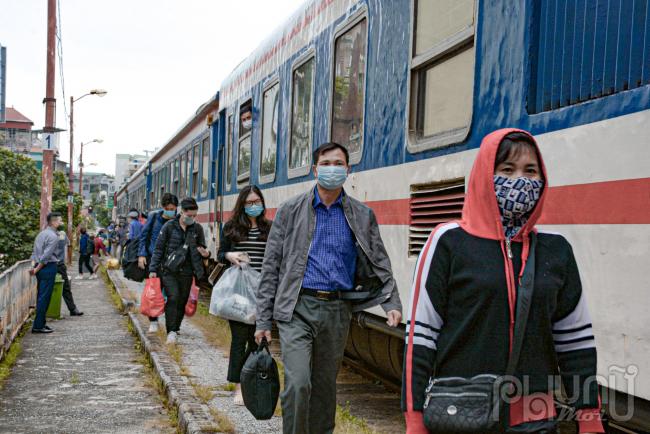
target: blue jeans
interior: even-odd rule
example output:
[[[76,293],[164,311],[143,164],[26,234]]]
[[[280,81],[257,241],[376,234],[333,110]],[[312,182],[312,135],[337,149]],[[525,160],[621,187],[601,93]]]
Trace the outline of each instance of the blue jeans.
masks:
[[[46,313],[49,306],[53,291],[57,269],[57,263],[51,262],[44,267],[36,274],[38,289],[36,315],[33,325],[33,330],[43,329],[46,324]]]

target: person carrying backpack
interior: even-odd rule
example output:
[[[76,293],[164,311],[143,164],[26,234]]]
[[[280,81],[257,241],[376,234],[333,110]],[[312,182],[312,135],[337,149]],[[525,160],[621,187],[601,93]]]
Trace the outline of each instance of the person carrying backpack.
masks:
[[[195,199],[190,197],[181,200],[181,214],[168,222],[164,225],[156,242],[151,260],[149,278],[155,278],[160,277],[167,296],[165,307],[165,315],[168,344],[176,343],[177,335],[184,316],[185,306],[189,297],[193,279],[200,280],[205,274],[202,258],[206,258],[211,255],[206,249],[206,244],[203,229],[195,220],[198,213],[198,206]]]
[[[150,262],[155,248],[156,242],[163,226],[170,220],[176,217],[178,202],[178,198],[174,195],[170,193],[164,193],[161,200],[161,204],[162,210],[150,213],[145,225],[140,235],[138,257],[138,267],[144,270]],[[150,322],[149,333],[154,333],[158,331],[158,317],[149,317]]]
[[[94,253],[95,248],[94,243],[90,238],[87,232],[86,228],[82,227],[80,230],[79,253],[79,275],[75,278],[78,280],[83,279],[83,267],[86,267],[90,274],[90,279],[96,278],[93,268],[90,263],[91,257]]]

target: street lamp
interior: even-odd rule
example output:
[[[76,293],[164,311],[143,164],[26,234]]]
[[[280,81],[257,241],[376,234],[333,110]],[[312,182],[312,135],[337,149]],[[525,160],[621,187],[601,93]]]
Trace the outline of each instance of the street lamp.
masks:
[[[98,89],[94,89],[89,92],[76,99],[72,96],[70,98],[70,144],[69,183],[68,202],[68,217],[67,234],[69,242],[68,251],[68,263],[70,266],[72,259],[72,243],[73,221],[73,152],[74,148],[73,144],[74,136],[74,103],[89,95],[95,95],[101,97],[105,96],[108,92],[106,90]],[[81,181],[80,183],[80,190],[81,188]]]
[[[85,146],[92,143],[103,143],[103,139],[95,139],[93,140],[85,143],[81,143],[80,157],[79,162],[79,193],[82,198],[83,198],[82,190],[83,170],[84,165],[83,164],[83,150],[84,146]],[[96,165],[96,163],[92,163],[89,165]]]

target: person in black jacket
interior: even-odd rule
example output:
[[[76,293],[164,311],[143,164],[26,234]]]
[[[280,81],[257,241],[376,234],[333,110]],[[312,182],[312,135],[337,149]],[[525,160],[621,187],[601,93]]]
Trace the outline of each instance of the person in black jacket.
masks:
[[[230,263],[235,266],[239,266],[243,263],[247,263],[256,271],[261,272],[268,235],[271,228],[271,223],[265,216],[265,202],[261,191],[257,186],[251,185],[243,188],[240,192],[234,208],[232,218],[224,225],[218,252],[218,260],[222,263]],[[240,385],[240,375],[244,364],[251,352],[257,350],[257,345],[255,341],[255,325],[229,320],[232,338],[231,342],[227,380],[232,383],[237,384],[234,400],[236,405],[244,405]]]
[[[184,316],[185,306],[189,297],[193,279],[200,280],[204,274],[202,259],[211,256],[207,250],[202,226],[195,222],[198,211],[198,206],[194,198],[186,198],[181,201],[181,214],[163,226],[156,242],[149,269],[150,271],[149,278],[155,278],[160,275],[167,297],[165,308],[167,343],[175,343],[180,326]],[[175,264],[174,269],[170,269],[171,264],[166,264],[171,255],[179,256],[180,260]]]
[[[522,385],[507,398],[507,416],[499,419],[503,433],[555,433],[557,424],[553,392],[560,377],[571,404],[576,410],[581,434],[604,432],[600,418],[598,388],[596,380],[596,345],[586,301],[572,247],[562,235],[542,231],[534,227],[542,212],[549,181],[539,149],[533,137],[523,130],[501,129],[484,137],[471,173],[461,220],[437,226],[423,247],[417,262],[407,318],[405,360],[403,375],[402,407],[405,413],[408,434],[428,433],[423,414],[426,387],[431,378],[452,377],[470,378],[481,374],[504,375],[513,343],[518,288],[531,250],[531,233],[536,232],[534,285],[521,353],[514,372],[515,385]]]

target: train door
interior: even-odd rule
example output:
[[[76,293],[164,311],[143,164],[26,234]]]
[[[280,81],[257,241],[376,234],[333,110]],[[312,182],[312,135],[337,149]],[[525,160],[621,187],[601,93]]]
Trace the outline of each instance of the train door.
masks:
[[[221,110],[215,123],[213,123],[211,132],[212,136],[213,164],[212,172],[214,199],[210,201],[212,221],[213,238],[217,249],[220,243],[220,237],[223,211],[224,175],[224,162],[226,110]]]

